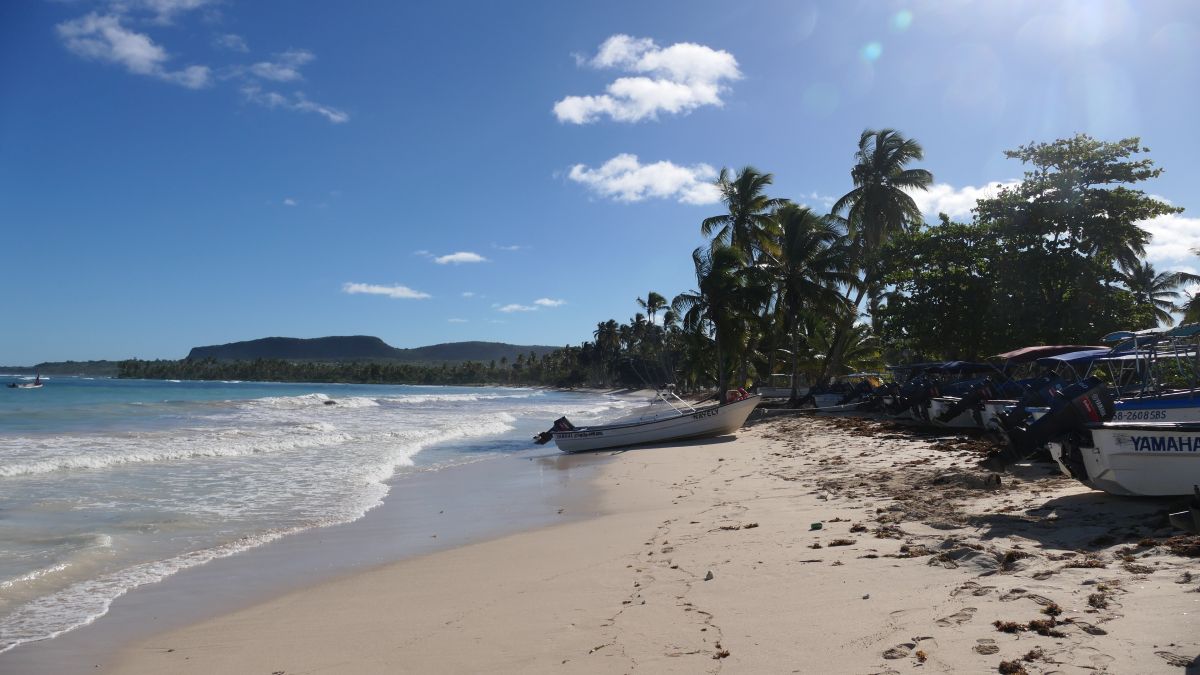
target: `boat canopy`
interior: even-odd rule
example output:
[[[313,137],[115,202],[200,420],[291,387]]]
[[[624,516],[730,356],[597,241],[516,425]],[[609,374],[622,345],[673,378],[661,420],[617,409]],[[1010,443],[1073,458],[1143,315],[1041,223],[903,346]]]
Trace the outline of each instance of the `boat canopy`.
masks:
[[[893,371],[923,371],[938,368],[948,362],[938,361],[940,362],[926,362],[888,366],[887,369]]]
[[[1022,348],[999,354],[994,357],[1007,363],[1016,364],[1033,362],[1043,358],[1050,357],[1087,350],[1108,349],[1099,346],[1079,345],[1042,345]]]
[[[1038,365],[1048,367],[1063,363],[1073,366],[1090,364],[1093,361],[1111,353],[1111,349],[1093,348],[1084,350],[1040,358],[1036,361]]]
[[[965,373],[994,372],[998,370],[993,364],[962,361],[950,361],[929,369],[935,372],[961,372]]]
[[[1179,326],[1171,329],[1164,334],[1164,337],[1171,338],[1190,338],[1200,334],[1200,323],[1193,323]]]

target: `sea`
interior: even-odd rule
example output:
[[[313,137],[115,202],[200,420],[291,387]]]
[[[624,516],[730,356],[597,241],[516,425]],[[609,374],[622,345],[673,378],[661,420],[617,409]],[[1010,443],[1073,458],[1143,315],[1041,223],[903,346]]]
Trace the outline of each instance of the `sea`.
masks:
[[[577,423],[613,418],[633,404],[616,396],[523,388],[127,380],[55,376],[39,389],[0,389],[0,653],[24,643],[50,638],[98,619],[124,592],[218,558],[231,556],[294,533],[354,521],[382,503],[398,477],[502,458],[531,448],[530,438],[564,413]],[[0,374],[0,383],[32,379]]]

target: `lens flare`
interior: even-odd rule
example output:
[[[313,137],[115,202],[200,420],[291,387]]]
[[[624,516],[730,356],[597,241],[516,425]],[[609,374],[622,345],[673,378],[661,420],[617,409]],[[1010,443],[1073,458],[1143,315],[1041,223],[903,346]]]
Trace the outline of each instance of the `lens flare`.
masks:
[[[900,32],[907,30],[911,25],[913,18],[913,14],[910,10],[904,9],[897,12],[892,18],[891,23],[894,30]]]
[[[870,42],[863,47],[860,52],[861,58],[867,62],[873,62],[879,59],[883,52],[883,47],[881,43],[877,42]]]

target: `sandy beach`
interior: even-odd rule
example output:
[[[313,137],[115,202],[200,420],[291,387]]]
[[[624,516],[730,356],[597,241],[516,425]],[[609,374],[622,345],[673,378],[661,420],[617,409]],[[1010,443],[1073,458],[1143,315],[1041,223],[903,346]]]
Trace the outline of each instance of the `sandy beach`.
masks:
[[[130,645],[103,671],[121,673],[634,672],[800,672],[890,673],[917,670],[944,672],[1114,673],[1197,672],[1200,667],[1200,539],[1178,537],[1164,525],[1163,502],[1112,498],[1032,464],[997,477],[978,467],[981,444],[968,439],[927,437],[886,423],[789,418],[761,423],[731,439],[617,452],[597,473],[601,515],[374,568]]]

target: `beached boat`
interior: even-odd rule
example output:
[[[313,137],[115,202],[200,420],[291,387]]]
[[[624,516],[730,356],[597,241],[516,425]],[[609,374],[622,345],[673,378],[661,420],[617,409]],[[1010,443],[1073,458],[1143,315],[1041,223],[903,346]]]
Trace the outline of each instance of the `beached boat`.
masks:
[[[748,395],[729,402],[696,407],[677,399],[671,400],[668,393],[660,392],[658,399],[665,405],[658,410],[634,419],[602,425],[576,427],[564,417],[556,421],[551,429],[534,438],[540,444],[553,440],[561,451],[570,453],[708,437],[732,433],[743,426],[746,420],[762,399],[757,395]]]
[[[1200,422],[1158,423],[1100,422],[1085,425],[1089,434],[1072,434],[1051,446],[1051,455],[1063,471],[1089,486],[1112,494],[1134,496],[1164,496],[1191,495],[1200,481]]]
[[[1035,386],[1045,386],[1033,370],[1046,367],[1045,359],[1083,350],[1091,350],[1099,354],[1106,353],[1108,349],[1074,345],[1037,345],[994,355],[995,370],[982,380],[973,384],[968,382],[958,395],[948,394],[932,398],[929,405],[930,422],[939,426],[966,428],[981,428],[993,431],[1003,431],[997,416],[1008,406],[1013,406]],[[1068,381],[1078,381],[1078,375]]]

